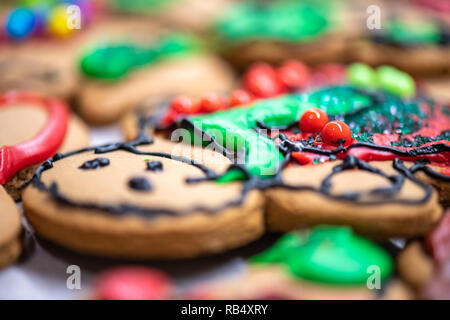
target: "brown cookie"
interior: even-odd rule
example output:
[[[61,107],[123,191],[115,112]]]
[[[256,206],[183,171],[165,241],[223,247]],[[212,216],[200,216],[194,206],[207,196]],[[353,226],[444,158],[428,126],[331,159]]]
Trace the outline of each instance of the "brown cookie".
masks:
[[[186,258],[225,251],[245,244],[259,237],[264,229],[262,209],[264,203],[261,195],[248,184],[238,182],[227,184],[219,184],[210,180],[229,166],[229,160],[215,152],[185,145],[159,140],[152,144],[133,147],[142,141],[127,144],[121,143],[96,148],[90,148],[55,158],[38,169],[35,176],[23,194],[23,204],[26,217],[40,235],[65,247],[80,252],[102,256],[126,258]]]
[[[219,59],[208,54],[199,53],[197,54],[190,54],[182,57],[172,58],[138,69],[124,79],[118,82],[110,83],[98,80],[84,80],[78,96],[79,110],[84,119],[92,124],[98,125],[111,123],[116,121],[129,111],[143,105],[151,105],[163,98],[181,93],[186,94],[200,94],[208,90],[227,91],[233,87],[233,77],[227,66]]]
[[[29,144],[23,148],[29,153],[20,155],[20,159],[26,161],[26,164],[16,168],[11,176],[11,170],[3,166],[1,175],[6,174],[10,177],[5,180],[4,187],[15,200],[20,200],[21,189],[22,185],[32,177],[34,171],[46,157],[51,156],[57,152],[66,152],[84,147],[89,144],[88,127],[76,116],[70,114],[66,106],[61,102],[62,105],[56,108],[57,112],[56,118],[51,115],[49,109],[45,106],[47,102],[53,100],[23,93],[18,94],[11,92],[1,98],[8,97],[21,96],[18,98],[13,98],[9,101],[3,101],[0,110],[0,147],[9,148],[15,148],[20,145]],[[53,130],[53,133],[48,133],[45,142],[39,140],[45,130]],[[58,141],[51,140],[55,133],[58,137]],[[61,110],[68,115],[67,118],[61,115]],[[9,163],[15,168],[15,161]],[[2,160],[6,161],[6,155],[2,156]],[[57,124],[58,128],[54,128],[53,124]],[[61,128],[58,126],[67,123]],[[51,145],[47,141],[52,141]]]
[[[0,268],[4,267],[14,262],[20,255],[22,248],[20,237],[21,229],[21,219],[19,211],[13,200],[9,196],[3,187],[0,185]]]
[[[286,231],[312,225],[323,224],[349,225],[359,232],[380,238],[394,236],[402,236],[409,237],[424,234],[430,230],[439,220],[442,214],[442,210],[438,200],[438,194],[430,187],[409,178],[393,167],[392,163],[384,162],[370,162],[370,171],[349,164],[350,159],[348,158],[343,162],[333,162],[309,166],[295,167],[289,167],[282,172],[282,186],[266,190],[268,229],[275,231]]]

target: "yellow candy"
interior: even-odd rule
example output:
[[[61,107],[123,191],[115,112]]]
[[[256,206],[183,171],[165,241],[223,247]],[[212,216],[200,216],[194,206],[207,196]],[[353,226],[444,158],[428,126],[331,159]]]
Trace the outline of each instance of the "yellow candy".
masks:
[[[68,23],[69,15],[67,11],[67,6],[61,5],[56,7],[51,11],[49,19],[49,23],[48,27],[51,33],[57,36],[64,37],[69,35],[76,30],[69,27]]]

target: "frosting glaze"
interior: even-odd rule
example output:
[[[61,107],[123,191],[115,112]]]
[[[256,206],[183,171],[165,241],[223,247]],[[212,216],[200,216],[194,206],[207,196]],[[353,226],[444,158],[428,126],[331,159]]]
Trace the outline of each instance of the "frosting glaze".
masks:
[[[354,234],[346,227],[334,227],[320,226],[307,231],[292,232],[282,236],[269,250],[251,258],[251,263],[264,265],[281,264],[293,275],[298,278],[315,282],[339,285],[366,285],[369,274],[370,266],[377,266],[380,271],[381,280],[384,281],[392,275],[394,267],[393,261],[389,254],[372,242]]]
[[[231,42],[239,42],[257,39],[267,39],[291,42],[302,42],[311,41],[319,38],[329,31],[330,25],[330,20],[332,3],[328,1],[302,2],[295,1],[257,2],[246,1],[246,2],[235,5],[216,26],[216,29],[221,36]]]
[[[131,72],[134,69],[156,62],[160,59],[193,51],[199,46],[192,38],[182,35],[169,35],[148,47],[141,47],[130,43],[114,44],[96,47],[85,53],[81,59],[80,64],[80,68],[84,75],[89,76],[94,78],[116,80],[120,79]]]
[[[10,92],[0,97],[0,108],[9,106],[20,103],[27,103],[34,106],[45,109],[48,113],[48,119],[44,127],[37,136],[28,141],[12,146],[4,146],[0,148],[0,184],[6,184],[20,170],[43,161],[54,155],[63,143],[67,128],[70,115],[67,107],[61,100],[50,99],[24,92]]]

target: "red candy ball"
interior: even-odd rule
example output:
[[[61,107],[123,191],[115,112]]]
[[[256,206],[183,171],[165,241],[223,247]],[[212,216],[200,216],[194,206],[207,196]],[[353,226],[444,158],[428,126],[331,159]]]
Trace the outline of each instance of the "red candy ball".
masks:
[[[160,300],[170,298],[172,290],[172,285],[168,277],[164,274],[156,270],[142,267],[119,267],[105,272],[98,279],[95,292],[97,299],[106,300]]]
[[[186,96],[177,96],[171,103],[171,104],[170,108],[175,112],[181,114],[193,114],[199,111],[198,105],[194,104],[194,103],[190,97]]]
[[[224,109],[226,105],[224,99],[218,94],[214,92],[209,92],[202,97],[199,104],[200,111],[205,113],[209,113],[217,111]]]
[[[320,132],[324,126],[328,123],[328,118],[327,114],[323,111],[316,108],[312,108],[305,111],[301,117],[299,123],[300,128],[302,132],[311,133]]]
[[[244,87],[252,93],[258,97],[266,98],[275,96],[283,92],[283,85],[279,80],[277,74],[273,68],[269,65],[264,63],[253,65],[250,69],[244,76]]]
[[[321,133],[322,141],[327,144],[334,145],[339,145],[338,140],[345,139],[344,146],[348,146],[352,141],[352,136],[351,131],[347,124],[341,121],[330,121],[322,128]]]
[[[231,94],[230,99],[230,106],[235,106],[244,105],[250,103],[253,99],[252,95],[247,91],[245,90],[236,90]]]
[[[278,72],[278,77],[282,84],[289,88],[300,88],[305,86],[311,78],[311,74],[309,68],[304,64],[298,61],[294,60],[288,60],[278,69],[277,74]]]

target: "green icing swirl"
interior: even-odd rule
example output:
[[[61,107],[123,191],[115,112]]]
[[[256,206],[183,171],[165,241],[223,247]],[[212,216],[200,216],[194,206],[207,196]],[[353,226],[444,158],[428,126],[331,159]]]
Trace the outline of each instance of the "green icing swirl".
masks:
[[[439,43],[440,39],[440,32],[439,28],[436,23],[429,21],[424,21],[420,22],[416,21],[410,21],[410,22],[398,20],[393,20],[386,23],[384,33],[388,40],[392,41],[394,43],[409,45],[428,44],[434,45]]]
[[[268,39],[292,42],[304,42],[313,40],[320,37],[330,29],[331,2],[324,0],[319,1],[278,1],[264,4],[252,2],[247,2],[235,5],[216,26],[218,33],[225,38],[233,42],[245,41],[255,39]]]
[[[323,226],[314,228],[310,231],[292,232],[283,236],[269,250],[251,258],[251,262],[255,264],[284,264],[295,277],[316,282],[339,285],[364,285],[371,274],[367,269],[371,266],[378,266],[382,281],[392,275],[394,267],[393,261],[389,254],[369,240],[353,234],[347,227],[332,227]]]
[[[166,37],[149,47],[142,47],[128,43],[107,45],[96,47],[86,52],[81,59],[80,64],[80,68],[84,75],[96,78],[114,80],[122,78],[136,68],[153,63],[161,59],[191,52],[198,48],[198,44],[194,39],[184,35],[171,35]]]

